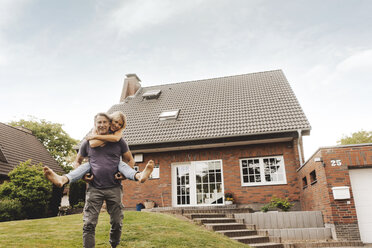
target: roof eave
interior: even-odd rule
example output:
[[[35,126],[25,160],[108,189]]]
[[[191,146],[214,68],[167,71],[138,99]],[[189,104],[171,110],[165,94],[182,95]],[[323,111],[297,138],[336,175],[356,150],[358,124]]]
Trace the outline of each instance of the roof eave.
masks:
[[[298,133],[296,129],[291,131],[283,132],[276,132],[270,133],[249,135],[239,136],[235,136],[215,138],[210,138],[189,140],[177,141],[164,142],[143,144],[129,144],[130,150],[134,153],[145,152],[156,152],[178,150],[183,150],[218,147],[242,145],[263,143],[286,142],[298,137]]]

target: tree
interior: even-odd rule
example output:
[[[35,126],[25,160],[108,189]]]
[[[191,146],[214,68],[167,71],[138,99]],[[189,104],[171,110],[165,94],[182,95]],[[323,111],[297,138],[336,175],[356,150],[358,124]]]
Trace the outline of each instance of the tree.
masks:
[[[0,186],[0,199],[16,199],[20,201],[22,206],[22,213],[28,218],[38,218],[46,216],[50,199],[52,195],[52,184],[46,180],[44,176],[41,164],[35,165],[32,164],[31,159],[21,163],[8,174],[10,181],[5,183]]]
[[[62,124],[54,123],[47,121],[43,119],[38,119],[34,117],[30,117],[30,119],[26,120],[22,119],[18,121],[13,121],[8,124],[15,127],[17,126],[21,126],[31,130],[32,132],[37,138],[44,146],[57,162],[64,168],[70,163],[65,159],[70,156],[74,152],[72,147],[78,143],[78,141],[70,137],[62,128]]]
[[[341,139],[336,142],[340,145],[356,144],[367,143],[372,143],[372,131],[369,131],[361,130],[353,133],[349,136],[344,135]]]

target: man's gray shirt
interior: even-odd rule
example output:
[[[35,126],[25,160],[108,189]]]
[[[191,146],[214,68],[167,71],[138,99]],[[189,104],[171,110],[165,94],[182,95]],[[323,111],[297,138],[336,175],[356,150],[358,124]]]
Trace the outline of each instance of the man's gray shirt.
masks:
[[[90,184],[96,188],[102,189],[114,187],[120,185],[120,181],[114,178],[115,173],[118,172],[118,165],[120,161],[121,155],[129,150],[127,143],[122,139],[118,142],[107,142],[105,146],[101,147],[91,148],[88,141],[84,140],[80,148],[79,152],[81,156],[89,158],[89,162],[91,166],[91,172],[94,176],[93,180]]]

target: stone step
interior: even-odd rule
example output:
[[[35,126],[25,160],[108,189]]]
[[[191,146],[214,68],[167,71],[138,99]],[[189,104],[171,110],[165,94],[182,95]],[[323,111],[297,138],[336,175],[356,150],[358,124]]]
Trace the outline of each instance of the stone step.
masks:
[[[203,224],[205,225],[207,229],[215,231],[228,230],[234,230],[245,229],[246,227],[246,225],[245,224],[235,223],[229,223],[219,224],[213,223],[215,224]]]
[[[308,242],[298,242],[284,243],[284,248],[301,248],[316,247],[320,247],[324,248],[329,247],[349,247],[347,248],[356,247],[362,247],[364,246],[363,242],[359,241],[328,241],[310,242],[306,241]]]
[[[255,230],[239,229],[241,230],[226,230],[216,231],[216,232],[224,235],[230,237],[237,237],[246,236],[257,235],[257,231]]]
[[[283,244],[279,243],[273,243],[269,242],[267,243],[253,243],[248,245],[252,248],[283,248]]]
[[[269,236],[280,237],[284,240],[318,240],[316,241],[323,240],[331,240],[332,238],[331,228],[324,228],[326,227],[321,228],[317,227],[319,228],[295,228],[287,229],[289,228],[283,229],[260,229],[267,231]]]
[[[184,216],[191,219],[202,218],[223,218],[227,216],[225,214],[217,213],[195,213],[193,214],[184,214]]]
[[[231,237],[231,239],[238,241],[242,243],[248,244],[257,243],[268,243],[269,241],[269,237],[265,236],[253,235],[249,236],[245,236],[235,237]]]
[[[226,218],[194,218],[193,220],[196,222],[204,224],[215,223],[236,223],[235,219],[233,218],[228,218],[224,217]]]
[[[250,213],[254,211],[250,208],[238,208],[234,207],[232,208],[221,208],[203,209],[186,209],[186,208],[182,210],[182,214],[186,214],[203,213]]]

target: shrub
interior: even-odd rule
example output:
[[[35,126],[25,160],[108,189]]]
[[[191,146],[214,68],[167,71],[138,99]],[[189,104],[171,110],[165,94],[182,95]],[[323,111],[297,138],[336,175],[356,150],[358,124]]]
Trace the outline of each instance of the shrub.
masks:
[[[77,182],[70,184],[69,193],[69,202],[70,206],[73,206],[79,203],[80,202],[85,202],[86,185],[85,181],[81,180],[77,181]]]
[[[262,212],[268,212],[270,207],[270,204],[265,204],[267,205],[264,205],[261,209]]]
[[[85,202],[78,202],[77,204],[72,207],[74,208],[84,208],[85,204]]]
[[[278,198],[274,196],[271,200],[269,204],[264,205],[261,209],[261,211],[266,212],[272,207],[275,207],[282,210],[283,211],[287,211],[295,204],[290,203],[287,198],[283,199],[282,198]]]
[[[22,219],[22,207],[21,202],[17,199],[7,199],[3,198],[5,199],[0,200],[0,222],[3,221],[8,221]]]
[[[47,212],[48,203],[51,196],[52,189],[51,185],[44,177],[42,169],[41,164],[36,165],[32,165],[31,160],[27,160],[29,161],[22,162],[14,169],[8,174],[11,181],[0,186],[0,198],[18,199],[22,205],[22,212],[26,218],[36,218],[45,217]]]

